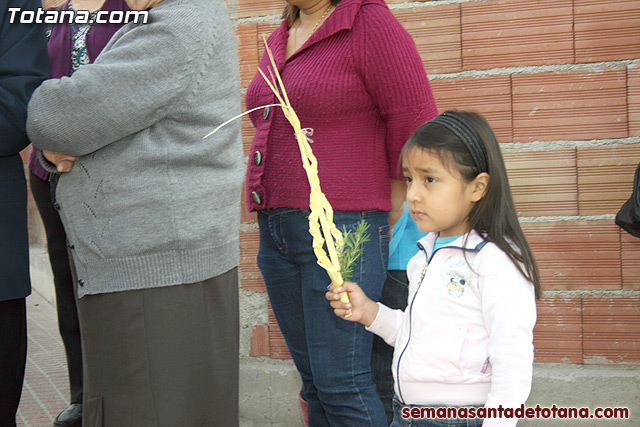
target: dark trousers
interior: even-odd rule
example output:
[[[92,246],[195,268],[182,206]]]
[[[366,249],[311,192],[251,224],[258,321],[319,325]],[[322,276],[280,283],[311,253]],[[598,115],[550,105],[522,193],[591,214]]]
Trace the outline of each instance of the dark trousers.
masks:
[[[394,389],[394,382],[392,374],[392,364],[394,348],[388,345],[383,339],[376,335],[374,338],[371,363],[373,380],[376,386],[379,397],[383,404],[387,418],[388,423],[391,424],[394,413],[393,407]],[[405,309],[407,305],[408,293],[408,278],[405,270],[390,270],[387,274],[387,278],[383,290],[380,302],[389,307],[395,309]]]
[[[278,208],[271,211],[259,211],[258,218],[260,233],[260,247],[258,257],[258,265],[264,278],[271,305],[292,357],[302,379],[302,396],[308,405],[310,427],[343,426],[386,426],[384,410],[372,381],[370,359],[373,335],[365,330],[365,326],[336,317],[324,296],[330,279],[325,270],[319,266],[312,245],[312,237],[309,233],[309,210]],[[369,297],[375,300],[379,299],[385,279],[388,260],[389,228],[386,211],[334,211],[334,221],[337,228],[354,229],[362,219],[368,224],[370,239],[363,244],[361,258],[354,265],[351,280],[360,284]]]
[[[44,226],[47,239],[49,258],[53,272],[59,329],[65,349],[69,374],[70,390],[70,403],[82,403],[83,387],[83,373],[81,335],[71,272],[67,249],[67,241],[65,231],[58,213],[55,209],[53,203],[51,183],[42,179],[30,172],[30,187]]]
[[[27,349],[26,307],[25,298],[0,302],[0,427],[14,427],[16,414],[20,400],[24,379]]]

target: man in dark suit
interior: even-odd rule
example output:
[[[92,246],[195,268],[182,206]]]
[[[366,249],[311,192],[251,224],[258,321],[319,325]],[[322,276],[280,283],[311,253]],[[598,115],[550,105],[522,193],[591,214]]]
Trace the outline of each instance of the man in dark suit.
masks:
[[[0,0],[0,427],[15,427],[15,419],[23,384],[26,359],[26,308],[25,299],[30,293],[27,219],[27,193],[24,169],[19,152],[29,144],[25,130],[27,106],[33,91],[48,77],[49,69],[44,26],[17,22],[11,23],[10,7],[16,7],[22,10],[35,10],[42,5],[39,0]]]

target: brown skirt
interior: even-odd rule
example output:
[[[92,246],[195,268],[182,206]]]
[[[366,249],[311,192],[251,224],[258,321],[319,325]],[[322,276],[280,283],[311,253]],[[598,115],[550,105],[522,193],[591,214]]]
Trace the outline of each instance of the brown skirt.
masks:
[[[83,427],[113,427],[238,426],[239,321],[237,268],[216,277],[194,284],[86,296],[78,300],[78,308],[81,325],[84,355],[84,390]]]

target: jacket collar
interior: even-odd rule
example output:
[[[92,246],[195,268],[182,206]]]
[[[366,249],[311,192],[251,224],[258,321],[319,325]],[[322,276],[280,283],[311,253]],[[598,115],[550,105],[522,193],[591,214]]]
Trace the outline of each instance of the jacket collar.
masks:
[[[477,252],[481,250],[489,241],[474,230],[473,230],[468,233],[459,237],[459,238],[448,244],[442,247],[453,247],[462,249],[468,251]],[[433,255],[433,248],[435,241],[439,234],[432,231],[418,241],[418,246],[426,255],[429,260]]]
[[[341,2],[316,32],[312,34],[305,44],[310,46],[342,30],[350,30],[353,26],[356,16],[364,2],[363,0],[342,0]]]

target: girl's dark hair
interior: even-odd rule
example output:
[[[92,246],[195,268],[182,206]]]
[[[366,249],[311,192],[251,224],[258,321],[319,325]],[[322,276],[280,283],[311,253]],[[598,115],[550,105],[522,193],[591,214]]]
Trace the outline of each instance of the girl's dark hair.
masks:
[[[282,19],[286,20],[288,28],[290,28],[298,17],[301,10],[296,6],[290,5],[292,4],[287,4],[284,10],[282,15]],[[342,0],[330,0],[330,2],[333,6],[337,6]]]
[[[469,226],[487,240],[495,244],[509,257],[524,276],[534,285],[536,295],[539,299],[541,293],[539,272],[535,258],[520,226],[513,201],[505,167],[499,144],[489,124],[482,115],[472,112],[449,111],[443,114],[454,115],[476,131],[485,150],[490,178],[486,194],[472,209],[469,216]],[[431,122],[427,122],[417,129],[405,145],[402,151],[401,159],[415,146],[437,154],[446,166],[456,168],[467,183],[473,181],[479,173],[478,169],[471,154],[461,139],[451,130],[444,126]]]

